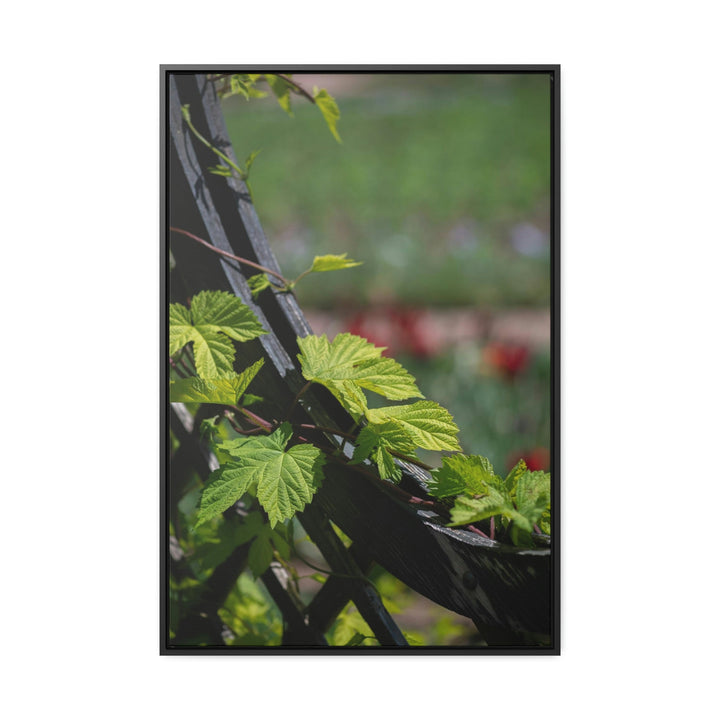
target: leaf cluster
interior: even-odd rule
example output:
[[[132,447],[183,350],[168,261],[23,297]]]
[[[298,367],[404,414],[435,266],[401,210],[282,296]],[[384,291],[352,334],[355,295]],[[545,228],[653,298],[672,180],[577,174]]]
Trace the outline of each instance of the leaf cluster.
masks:
[[[332,393],[358,423],[365,424],[358,435],[352,462],[359,463],[369,458],[376,464],[382,478],[400,480],[402,470],[395,464],[394,455],[416,460],[416,448],[453,451],[461,449],[456,438],[458,429],[448,411],[436,403],[424,399],[408,404],[369,408],[366,391],[371,391],[390,400],[404,400],[423,396],[411,374],[392,358],[382,356],[384,348],[376,346],[364,338],[347,333],[340,333],[330,342],[326,335],[305,337],[298,340],[300,351],[298,356],[304,377],[309,381],[321,384]]]
[[[275,97],[279,105],[289,116],[293,117],[292,102],[292,96],[302,96],[317,106],[334,138],[340,143],[342,142],[337,130],[337,124],[340,118],[340,111],[334,98],[324,89],[314,87],[311,94],[293,79],[292,74],[247,74],[240,73],[212,78],[222,82],[218,86],[218,94],[222,99],[239,94],[247,100],[268,96],[268,92],[261,89],[257,85],[264,82]]]
[[[528,470],[524,460],[520,460],[504,479],[496,474],[489,460],[483,456],[458,454],[444,459],[442,467],[433,471],[428,486],[429,493],[438,498],[456,497],[451,513],[451,526],[462,526],[497,517],[515,545],[533,546],[532,534],[536,524],[543,533],[550,534],[551,479],[549,473]]]

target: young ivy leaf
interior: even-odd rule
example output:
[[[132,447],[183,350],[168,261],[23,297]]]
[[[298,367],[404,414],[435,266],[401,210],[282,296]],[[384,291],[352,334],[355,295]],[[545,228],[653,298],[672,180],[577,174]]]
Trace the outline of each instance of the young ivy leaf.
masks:
[[[298,357],[306,380],[319,383],[328,388],[351,413],[357,417],[365,412],[367,407],[362,388],[370,390],[393,400],[399,400],[415,397],[423,397],[416,385],[413,377],[395,360],[382,356],[383,348],[376,347],[364,338],[347,333],[340,333],[330,343],[326,335],[318,336],[311,335],[297,340],[301,351]]]
[[[232,371],[235,353],[231,340],[248,341],[266,333],[252,311],[237,297],[223,291],[203,291],[192,297],[190,310],[178,303],[170,304],[169,349],[171,356],[189,342],[192,342],[196,367],[199,376],[204,379],[211,379],[221,377]]]
[[[265,289],[271,286],[268,276],[264,273],[260,273],[252,276],[247,279],[247,283],[251,291],[253,298],[255,298]]]
[[[527,465],[524,459],[520,459],[508,474],[505,480],[505,486],[510,492],[514,489],[517,483],[519,477],[523,475],[527,470]]]
[[[376,409],[371,409],[366,412],[366,417],[371,424],[379,424],[392,420],[396,421],[402,428],[411,440],[414,446],[430,450],[438,450],[459,451],[461,448],[456,438],[459,430],[449,412],[438,404],[432,401],[423,400],[410,404],[384,407]]]
[[[218,165],[208,168],[209,172],[213,174],[225,177],[231,177],[232,173],[231,168],[225,165],[219,164]]]
[[[347,252],[340,255],[329,254],[321,256],[315,256],[310,272],[322,272],[331,271],[354,267],[364,264],[347,257]]]
[[[336,126],[340,116],[340,112],[337,104],[333,97],[325,90],[315,87],[313,93],[316,104],[320,110],[331,132],[338,143],[343,143],[337,131]]]
[[[519,512],[527,520],[531,530],[533,524],[537,523],[550,506],[551,486],[550,475],[542,471],[528,472],[518,478],[515,490],[515,503]]]
[[[291,105],[291,85],[289,84],[282,78],[277,75],[270,74],[266,74],[265,78],[273,92],[279,104],[286,113],[291,117],[293,116]]]
[[[508,494],[503,491],[489,486],[486,495],[474,497],[463,495],[458,497],[451,512],[451,526],[466,525],[498,515],[505,517],[510,520],[522,520],[522,516],[516,511]]]
[[[230,373],[215,378],[205,379],[198,377],[191,377],[170,382],[170,402],[193,402],[228,405],[236,405],[251,382],[265,363],[261,358],[240,374]]]
[[[351,464],[356,464],[368,458],[368,457],[376,463],[381,478],[399,481],[403,475],[400,467],[395,464],[391,451],[394,451],[412,457],[417,446],[401,424],[394,420],[389,420],[379,424],[371,424],[363,428],[358,435],[357,442]]]
[[[322,481],[325,458],[319,449],[309,444],[296,445],[284,451],[292,433],[289,423],[283,423],[273,434],[263,437],[241,438],[221,444],[221,448],[231,455],[233,459],[211,474],[209,483],[202,494],[197,521],[198,525],[230,507],[246,492],[253,490],[268,515],[271,528],[300,511],[309,503]]]
[[[431,478],[428,482],[428,492],[435,497],[439,498],[455,496],[460,494],[479,495],[486,493],[489,486],[504,491],[502,480],[495,475],[492,466],[487,458],[475,455],[469,456],[459,454],[449,457],[444,457],[442,467],[432,471]]]
[[[428,486],[429,492],[436,497],[446,497],[457,495],[451,514],[451,526],[466,525],[495,516],[500,516],[506,524],[510,522],[510,539],[517,545],[532,545],[530,535],[538,521],[549,531],[550,489],[550,474],[541,471],[535,472],[527,471],[522,461],[516,465],[505,480],[497,476],[486,457],[457,455],[443,460],[443,467],[434,471]]]

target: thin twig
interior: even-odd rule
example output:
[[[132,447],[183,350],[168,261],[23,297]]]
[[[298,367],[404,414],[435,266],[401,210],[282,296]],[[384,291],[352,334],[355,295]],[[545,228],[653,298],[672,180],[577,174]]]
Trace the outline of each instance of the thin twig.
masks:
[[[472,525],[470,525],[466,526],[466,530],[467,529],[474,533],[479,535],[487,539],[492,539],[494,538],[489,538],[487,534]]]
[[[279,74],[275,73],[275,75],[293,87],[302,95],[312,103],[316,104],[315,98],[304,88],[288,76],[283,74]]]
[[[287,287],[289,283],[282,275],[270,269],[246,259],[232,254],[220,249],[203,239],[185,230],[170,226],[169,230],[186,236],[205,246],[216,253],[237,261],[243,264],[247,265],[277,278],[283,283],[283,287]]]

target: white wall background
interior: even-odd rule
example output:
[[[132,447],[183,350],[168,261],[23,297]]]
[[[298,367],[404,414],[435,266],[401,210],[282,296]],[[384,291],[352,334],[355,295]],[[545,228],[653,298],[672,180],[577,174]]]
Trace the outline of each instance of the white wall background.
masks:
[[[719,636],[717,619],[718,393],[717,366],[718,160],[717,26],[710,2],[660,3],[610,0],[601,4],[558,2],[393,4],[176,2],[107,4],[72,1],[6,7],[2,32],[2,283],[2,520],[2,704],[10,718],[85,718],[253,716],[339,717],[412,711],[417,716],[606,718],[710,717],[714,704]],[[158,607],[159,69],[160,63],[394,63],[560,63],[562,67],[563,533],[562,656],[558,658],[452,657],[419,658],[159,658]]]

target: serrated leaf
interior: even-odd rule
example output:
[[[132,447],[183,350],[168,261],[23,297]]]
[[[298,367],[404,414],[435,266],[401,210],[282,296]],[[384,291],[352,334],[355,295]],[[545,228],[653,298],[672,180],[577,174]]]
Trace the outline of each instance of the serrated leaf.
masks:
[[[258,294],[271,285],[270,281],[266,274],[262,273],[251,276],[247,280],[252,295],[254,299]]]
[[[430,494],[438,498],[455,496],[465,493],[469,495],[480,495],[486,493],[489,487],[494,487],[499,491],[504,489],[503,481],[494,474],[493,468],[488,459],[477,455],[468,456],[459,454],[449,457],[444,457],[442,467],[432,471],[431,478],[428,482],[428,490]]]
[[[273,92],[280,106],[289,116],[293,116],[291,105],[291,86],[282,78],[276,75],[266,73],[265,78]]]
[[[292,434],[290,423],[283,423],[271,436],[239,438],[222,443],[218,447],[232,456],[232,460],[220,468],[220,472],[226,474],[232,483],[231,490],[223,493],[216,489],[208,501],[214,509],[229,501],[218,513],[227,508],[251,487],[257,487],[257,497],[268,515],[271,529],[279,522],[292,517],[310,502],[322,480],[325,457],[319,449],[309,444],[296,445],[285,451],[286,446]],[[241,487],[242,491],[232,500],[240,476],[241,472],[247,483]]]
[[[322,114],[332,134],[340,144],[342,141],[336,129],[337,123],[340,118],[340,112],[337,104],[333,97],[324,89],[314,88],[314,96],[315,102]]]
[[[225,291],[203,291],[192,297],[190,310],[177,303],[171,304],[169,315],[170,322],[169,333],[170,343],[169,350],[171,355],[192,341],[196,368],[199,376],[204,379],[211,379],[225,376],[228,372],[232,372],[235,353],[231,340],[247,341],[266,333],[252,311],[238,298]]]
[[[257,452],[250,458],[260,465],[258,472],[258,499],[268,514],[271,527],[284,520],[293,517],[297,511],[302,511],[307,503],[311,502],[313,496],[322,481],[322,467],[326,458],[319,449],[309,444],[302,444],[291,447],[286,453],[270,454],[274,451]]]
[[[416,385],[413,377],[398,363],[390,358],[382,357],[383,348],[376,347],[364,338],[347,333],[340,333],[330,343],[326,335],[318,336],[311,335],[297,340],[300,350],[299,358],[304,376],[307,380],[320,383],[329,389],[348,410],[356,416],[365,412],[367,405],[361,388],[369,389],[390,399],[399,400],[415,397],[423,397]]]
[[[512,492],[514,489],[519,477],[527,471],[527,466],[524,459],[520,459],[508,474],[505,480],[505,486],[508,491]]]
[[[322,272],[338,270],[362,265],[362,262],[351,259],[346,257],[347,253],[339,255],[330,254],[321,256],[315,256],[311,269],[312,272]]]
[[[542,471],[528,472],[518,478],[515,494],[515,503],[518,511],[527,521],[531,530],[533,524],[537,523],[542,516],[550,506],[550,496],[551,492],[550,475]]]
[[[402,475],[401,468],[397,466],[391,453],[393,451],[413,457],[416,445],[400,424],[392,419],[377,425],[369,425],[363,428],[358,435],[356,445],[351,464],[356,464],[369,457],[376,463],[381,478],[399,481]]]
[[[231,507],[253,485],[255,480],[253,471],[245,467],[227,464],[212,472],[208,478],[208,483],[202,493],[198,515],[196,521],[196,526],[200,525]]]
[[[249,98],[249,89],[247,84],[240,75],[232,75],[230,79],[230,91],[227,95],[241,94],[247,101]]]
[[[451,512],[451,525],[467,525],[497,515],[501,515],[512,518],[517,515],[507,494],[494,488],[488,488],[487,494],[480,497],[471,497],[463,494],[457,498]]]
[[[267,333],[255,316],[251,309],[244,304],[240,298],[223,291],[202,291],[191,299],[191,312],[194,324],[216,332],[222,332],[232,339],[243,342],[253,339]]]
[[[449,412],[438,404],[432,401],[423,400],[410,404],[385,407],[368,410],[366,416],[371,424],[379,424],[391,419],[399,423],[411,438],[416,447],[432,450],[462,450],[456,438],[459,430]]]
[[[264,364],[264,360],[260,359],[240,374],[230,373],[221,377],[206,379],[195,377],[170,381],[170,402],[194,402],[229,405],[237,405],[242,395]]]

